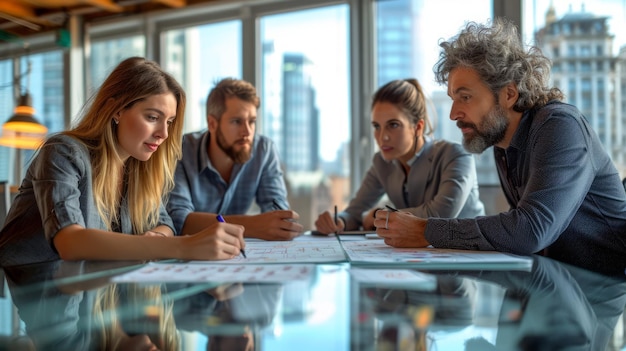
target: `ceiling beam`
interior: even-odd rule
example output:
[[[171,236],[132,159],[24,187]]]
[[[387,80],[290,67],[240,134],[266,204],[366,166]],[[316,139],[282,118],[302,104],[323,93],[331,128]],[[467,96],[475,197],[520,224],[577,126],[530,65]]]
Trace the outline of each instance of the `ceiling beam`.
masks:
[[[112,0],[17,0],[18,2],[32,5],[32,7],[53,10],[59,10],[75,8],[85,6],[92,6],[111,12],[119,12],[123,11],[123,7],[117,4]]]
[[[186,6],[186,0],[153,0],[153,2],[158,3],[174,8],[180,8]]]
[[[33,23],[41,25],[50,25],[50,22],[45,20],[38,17],[34,8],[21,1],[8,0],[0,1],[0,16],[10,21],[20,25],[27,26],[21,21],[25,21],[29,23]]]
[[[124,8],[121,6],[115,3],[110,0],[85,0],[81,1],[76,2],[88,4],[102,9],[107,11],[114,12],[122,12]]]
[[[18,2],[11,0],[5,0],[0,3],[0,12],[8,14],[15,17],[24,18],[32,18],[36,17],[35,11],[32,7],[27,5],[22,2]]]
[[[20,25],[34,31],[39,31],[41,28],[41,26],[37,24],[25,20],[21,18],[16,17],[0,11],[0,18],[4,19],[8,21],[13,24]],[[0,31],[0,41],[7,38],[5,38],[5,34],[8,34],[1,30]],[[9,33],[9,38],[11,36]]]

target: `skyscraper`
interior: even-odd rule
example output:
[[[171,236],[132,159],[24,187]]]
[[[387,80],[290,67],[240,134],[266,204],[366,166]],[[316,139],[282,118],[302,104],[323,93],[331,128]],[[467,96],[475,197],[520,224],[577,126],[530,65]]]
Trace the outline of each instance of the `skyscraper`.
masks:
[[[624,127],[624,102],[626,98],[624,89],[626,78],[624,59],[626,58],[622,48],[622,54],[615,56],[612,51],[614,36],[610,31],[608,23],[609,17],[595,15],[585,11],[584,6],[579,13],[571,11],[558,19],[552,5],[546,13],[546,26],[535,33],[537,46],[553,61],[551,78],[554,86],[559,87],[565,95],[567,102],[577,106],[588,119],[604,145],[618,165],[624,165],[626,138]]]
[[[287,53],[283,55],[282,90],[282,145],[279,146],[283,161],[289,171],[315,171],[319,169],[319,113],[315,103],[315,91],[312,86],[310,73],[308,69],[311,63],[302,53]]]
[[[379,35],[376,39],[378,56],[377,57],[378,86],[381,86],[392,80],[408,78],[415,76],[413,67],[415,61],[413,53],[413,39],[415,34],[413,17],[412,0],[397,0],[393,1],[383,1],[377,2],[377,26]]]

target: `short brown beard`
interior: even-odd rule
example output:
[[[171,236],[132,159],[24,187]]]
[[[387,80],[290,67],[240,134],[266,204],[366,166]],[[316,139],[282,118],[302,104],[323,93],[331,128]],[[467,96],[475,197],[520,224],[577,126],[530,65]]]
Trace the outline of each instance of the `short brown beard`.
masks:
[[[242,164],[248,161],[251,157],[251,149],[246,151],[245,147],[238,151],[235,148],[235,143],[239,142],[237,141],[230,145],[227,145],[225,138],[221,131],[220,124],[216,131],[216,141],[219,148],[230,158],[236,163]]]

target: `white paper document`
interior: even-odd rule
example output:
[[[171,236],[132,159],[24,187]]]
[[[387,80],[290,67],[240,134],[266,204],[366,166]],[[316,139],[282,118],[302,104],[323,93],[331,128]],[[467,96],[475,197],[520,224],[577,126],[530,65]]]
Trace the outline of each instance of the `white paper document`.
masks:
[[[309,280],[315,269],[315,265],[295,265],[287,264],[265,265],[222,265],[186,263],[166,263],[150,262],[142,268],[113,278],[113,282],[141,282],[145,283],[152,282],[166,283],[171,282],[281,282],[303,280]]]
[[[479,251],[425,248],[394,248],[385,244],[383,240],[345,241],[341,243],[352,265],[394,265],[430,268],[475,269],[487,268],[492,269],[530,269],[532,265],[532,258],[491,251]]]
[[[247,257],[240,255],[232,259],[221,261],[190,261],[194,263],[229,264],[301,263],[319,263],[346,262],[347,259],[341,246],[336,238],[332,237],[324,237],[314,238],[309,236],[290,241],[254,241],[246,242],[245,252]]]

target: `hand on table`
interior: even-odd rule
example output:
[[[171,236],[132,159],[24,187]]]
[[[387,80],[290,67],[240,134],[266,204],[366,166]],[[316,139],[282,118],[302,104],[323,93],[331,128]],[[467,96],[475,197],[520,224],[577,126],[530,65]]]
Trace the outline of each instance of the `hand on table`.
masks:
[[[427,220],[417,217],[410,213],[399,211],[397,212],[382,210],[376,212],[376,217],[374,221],[376,232],[380,237],[384,238],[385,244],[395,247],[401,247],[406,248],[411,247],[416,248],[430,246],[424,236]]]
[[[341,218],[337,218],[336,224],[334,220],[334,216],[328,211],[326,211],[320,214],[318,218],[315,222],[316,230],[321,234],[326,234],[339,233],[343,231],[346,226]]]
[[[299,214],[292,210],[276,210],[253,216],[254,224],[245,226],[248,236],[265,240],[288,241],[302,234],[303,230],[303,226],[296,221],[299,219]]]
[[[228,223],[215,223],[195,234],[179,237],[184,241],[182,246],[180,255],[181,259],[196,260],[221,260],[233,258],[240,254],[241,250],[245,249],[244,232],[244,227],[240,225]]]

